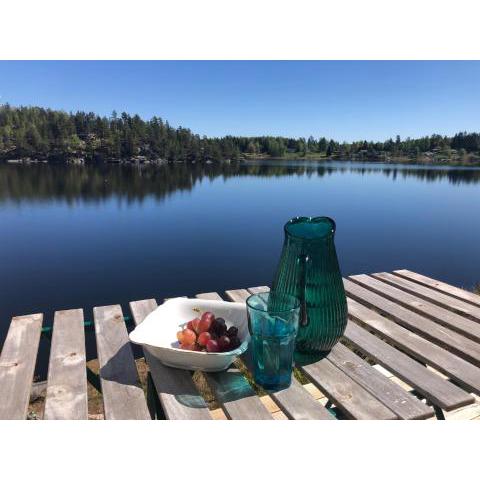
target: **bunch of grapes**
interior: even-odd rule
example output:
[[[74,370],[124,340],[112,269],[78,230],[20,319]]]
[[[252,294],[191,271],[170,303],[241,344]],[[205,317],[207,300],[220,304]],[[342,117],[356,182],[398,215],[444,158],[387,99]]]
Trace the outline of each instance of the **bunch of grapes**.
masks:
[[[215,352],[225,352],[233,350],[239,347],[241,343],[238,337],[238,329],[232,326],[227,329],[224,319],[220,317],[216,318],[212,312],[204,312],[200,318],[196,318],[188,322],[185,328],[177,333],[177,338],[180,344],[180,348],[185,350]]]

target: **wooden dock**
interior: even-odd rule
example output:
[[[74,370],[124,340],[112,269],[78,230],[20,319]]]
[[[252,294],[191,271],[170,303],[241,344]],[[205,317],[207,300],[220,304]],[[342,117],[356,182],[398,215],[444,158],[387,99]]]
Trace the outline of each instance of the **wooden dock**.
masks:
[[[480,296],[450,285],[407,270],[398,270],[393,272],[351,276],[344,280],[348,300],[349,320],[344,337],[325,359],[298,369],[290,388],[268,395],[251,382],[248,354],[241,358],[228,371],[210,374],[196,373],[166,367],[144,350],[144,356],[148,371],[145,382],[141,379],[129,340],[122,310],[119,305],[94,307],[93,313],[99,370],[99,380],[103,412],[95,418],[116,419],[330,419],[480,419]],[[80,309],[55,312],[45,399],[40,417],[46,419],[88,419],[91,399],[85,352],[84,312]],[[13,317],[0,357],[0,419],[27,419],[35,366],[43,319],[42,313]],[[157,305],[155,298],[129,302],[135,324],[140,323]],[[230,301],[243,302],[251,293],[268,290],[266,286],[227,291],[223,295]],[[198,298],[222,299],[218,293],[199,293]]]

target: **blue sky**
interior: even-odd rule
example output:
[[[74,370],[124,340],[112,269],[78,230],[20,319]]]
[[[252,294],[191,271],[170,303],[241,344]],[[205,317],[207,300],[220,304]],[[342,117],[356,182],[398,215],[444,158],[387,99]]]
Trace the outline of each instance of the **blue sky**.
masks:
[[[35,105],[70,111],[85,110],[107,115],[113,111],[135,113],[145,118],[157,115],[174,125],[188,127],[196,133],[209,136],[238,135],[326,136],[341,141],[364,139],[383,140],[396,135],[416,137],[434,133],[449,135],[459,131],[480,131],[480,62],[340,61],[303,62],[299,61],[147,61],[143,62],[115,61],[53,61],[19,62],[0,61],[0,102],[15,105]]]

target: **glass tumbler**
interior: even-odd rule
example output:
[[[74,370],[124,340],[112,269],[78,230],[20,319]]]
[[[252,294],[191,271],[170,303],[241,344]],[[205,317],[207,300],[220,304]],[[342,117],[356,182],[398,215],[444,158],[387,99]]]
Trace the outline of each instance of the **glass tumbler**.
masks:
[[[251,295],[246,301],[247,305],[248,324],[251,337],[251,341],[254,381],[267,390],[278,390],[290,386],[293,364],[293,357],[295,346],[295,339],[298,331],[300,308],[300,301],[296,297],[286,294],[269,292]]]

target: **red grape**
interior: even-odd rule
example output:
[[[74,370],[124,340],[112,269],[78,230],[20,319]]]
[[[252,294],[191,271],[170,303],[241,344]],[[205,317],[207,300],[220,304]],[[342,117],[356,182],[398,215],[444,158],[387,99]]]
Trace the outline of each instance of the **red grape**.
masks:
[[[199,328],[200,320],[199,318],[196,318],[187,323],[187,328],[194,331],[194,332],[199,333],[198,328]]]
[[[204,312],[201,317],[201,320],[207,320],[211,323],[215,318],[214,314],[210,312]]]
[[[230,338],[226,336],[220,336],[217,342],[220,350],[221,351],[228,351],[230,348]]]
[[[225,321],[222,317],[215,318],[214,314],[210,312],[206,312],[199,318],[195,318],[186,323],[186,328],[177,332],[177,338],[180,343],[179,348],[190,351],[224,352],[233,350],[239,347],[241,343],[238,337],[238,329],[233,326],[227,329]]]
[[[207,343],[206,348],[208,353],[209,352],[217,352],[220,350],[217,341],[210,339]]]
[[[200,323],[200,319],[198,318],[197,318],[192,321],[193,331],[198,334],[199,332],[200,334],[199,327]]]
[[[198,344],[201,346],[206,346],[207,344],[211,339],[211,334],[208,332],[202,332],[198,337]]]
[[[207,332],[209,331],[212,321],[210,318],[205,318],[202,316],[198,326],[198,333]]]
[[[183,330],[183,337],[182,344],[191,345],[193,345],[195,342],[197,337],[196,336],[195,332],[187,328]]]

